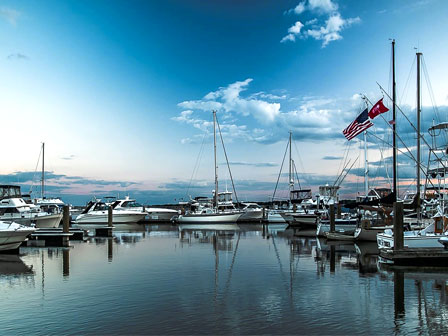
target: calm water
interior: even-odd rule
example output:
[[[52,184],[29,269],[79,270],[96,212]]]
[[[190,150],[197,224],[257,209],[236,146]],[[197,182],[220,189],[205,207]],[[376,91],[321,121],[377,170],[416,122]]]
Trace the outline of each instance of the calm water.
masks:
[[[90,238],[85,242],[71,242],[71,248],[21,248],[22,256],[0,256],[0,289],[1,293],[0,334],[34,334],[38,335],[57,334],[383,334],[407,334],[411,333],[436,334],[448,333],[448,271],[439,270],[423,272],[408,269],[400,273],[377,269],[375,244],[356,244],[328,245],[322,240],[295,237],[288,231],[271,232],[270,238],[265,237],[260,226],[235,227],[233,231],[181,230],[171,226],[134,226],[115,232],[113,239]]]

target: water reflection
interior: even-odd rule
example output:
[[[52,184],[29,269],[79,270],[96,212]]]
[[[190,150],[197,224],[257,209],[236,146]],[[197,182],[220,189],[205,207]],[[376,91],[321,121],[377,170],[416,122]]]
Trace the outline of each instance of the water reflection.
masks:
[[[295,236],[293,231],[283,226],[243,225],[211,226],[179,226],[155,224],[114,230],[112,238],[90,238],[84,242],[72,242],[70,248],[21,248],[22,256],[0,256],[0,285],[3,289],[9,278],[31,277],[42,284],[36,288],[21,286],[6,286],[6,306],[14,303],[26,316],[34,316],[38,305],[42,323],[52,327],[35,333],[126,334],[143,334],[150,330],[156,334],[224,333],[283,334],[301,333],[310,334],[349,334],[363,332],[368,334],[395,333],[431,333],[444,334],[448,332],[448,269],[405,268],[393,269],[378,266],[378,251],[375,243],[330,242],[312,237]],[[0,318],[0,335],[12,331],[24,334],[31,326],[33,319],[28,323],[15,323],[13,313],[5,310]],[[81,309],[85,303],[82,298],[89,298],[89,311]],[[65,329],[53,323],[60,318]]]

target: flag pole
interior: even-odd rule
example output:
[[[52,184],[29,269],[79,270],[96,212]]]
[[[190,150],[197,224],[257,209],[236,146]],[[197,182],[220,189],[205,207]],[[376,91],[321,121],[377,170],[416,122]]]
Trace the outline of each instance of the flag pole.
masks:
[[[396,91],[395,68],[395,39],[392,39],[392,72],[393,90],[392,94],[393,106],[393,126],[392,124],[393,132],[393,191],[395,194],[395,202],[398,197],[397,174],[397,158],[396,135]]]

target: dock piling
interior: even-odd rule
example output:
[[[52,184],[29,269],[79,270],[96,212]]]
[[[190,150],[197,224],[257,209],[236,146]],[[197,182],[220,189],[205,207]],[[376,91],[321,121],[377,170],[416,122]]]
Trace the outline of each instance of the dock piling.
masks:
[[[330,216],[330,232],[334,233],[335,231],[335,213],[334,204],[330,204],[330,210],[329,208]]]
[[[109,206],[108,209],[108,226],[110,229],[113,225],[113,210],[111,206]]]
[[[394,233],[394,251],[400,250],[404,248],[404,243],[403,222],[404,213],[403,208],[403,202],[394,202],[393,207],[394,215],[393,219]]]
[[[69,233],[70,219],[70,214],[69,207],[68,205],[64,205],[63,208],[63,232],[64,234],[68,234]],[[69,244],[69,237],[68,235],[64,235],[62,238],[62,245],[64,246],[68,246]]]

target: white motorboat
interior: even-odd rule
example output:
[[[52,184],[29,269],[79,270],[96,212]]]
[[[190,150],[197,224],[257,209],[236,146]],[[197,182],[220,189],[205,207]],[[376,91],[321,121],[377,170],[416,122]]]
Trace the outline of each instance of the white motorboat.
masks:
[[[263,208],[259,205],[256,203],[242,203],[244,206],[241,210],[243,213],[241,217],[239,219],[240,221],[251,220],[255,220],[260,219],[260,221],[263,217]]]
[[[21,197],[20,188],[19,186],[5,185],[0,185],[0,220],[11,221],[24,225],[29,226],[33,225],[37,228],[54,228],[58,227],[62,219],[62,213],[53,213],[53,214],[42,211],[39,206],[26,203]]]
[[[14,222],[0,221],[0,251],[3,251],[16,249],[26,240],[28,236],[36,230],[35,228],[31,227],[24,226]]]
[[[82,213],[78,215],[75,221],[76,224],[92,223],[93,224],[108,224],[108,213],[109,205],[103,202],[99,201],[90,201]],[[120,210],[112,209],[113,222],[114,224],[123,223],[136,223],[145,218],[147,212],[142,212],[126,210]]]
[[[282,217],[281,213],[285,212],[285,210],[269,210],[268,213],[267,217],[268,223],[278,223],[283,224],[287,223],[283,217]]]
[[[125,199],[117,200],[111,204],[114,210],[122,210],[138,212],[146,212],[148,215],[150,221],[158,222],[159,221],[170,221],[174,216],[178,215],[178,211],[173,209],[153,207],[145,207],[141,204],[137,203],[135,199],[130,199],[129,196],[126,196]]]

